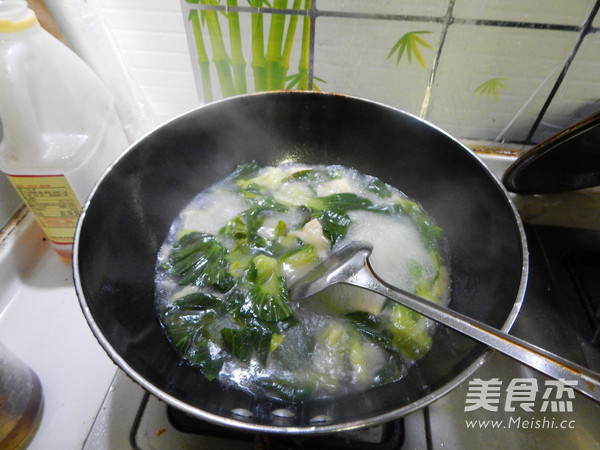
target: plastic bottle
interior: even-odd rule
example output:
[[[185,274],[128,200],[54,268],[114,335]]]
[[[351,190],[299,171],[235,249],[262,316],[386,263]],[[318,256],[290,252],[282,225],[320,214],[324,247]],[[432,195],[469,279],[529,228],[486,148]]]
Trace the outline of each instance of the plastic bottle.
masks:
[[[116,112],[112,95],[95,74],[77,55],[41,27],[34,13],[24,0],[2,0],[0,4],[0,116],[3,134],[0,144],[0,168],[7,176],[44,231],[52,246],[63,259],[70,260],[74,233],[81,206],[99,178],[114,159],[127,148],[128,142]]]

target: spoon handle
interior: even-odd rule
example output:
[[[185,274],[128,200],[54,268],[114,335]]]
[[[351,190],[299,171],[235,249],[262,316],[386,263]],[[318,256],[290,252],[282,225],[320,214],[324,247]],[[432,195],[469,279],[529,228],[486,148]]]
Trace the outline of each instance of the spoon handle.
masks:
[[[452,310],[398,289],[381,280],[373,270],[367,260],[361,269],[348,276],[345,280],[340,282],[364,288],[382,295],[421,314],[470,337],[556,380],[577,382],[572,388],[600,403],[600,375],[582,366],[576,364],[550,352]]]

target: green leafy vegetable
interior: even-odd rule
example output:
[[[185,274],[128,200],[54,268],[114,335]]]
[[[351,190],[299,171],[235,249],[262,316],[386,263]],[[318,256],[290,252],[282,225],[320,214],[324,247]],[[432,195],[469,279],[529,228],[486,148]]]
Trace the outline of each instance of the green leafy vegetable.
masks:
[[[254,256],[251,245],[247,242],[243,241],[235,244],[226,256],[229,266],[228,270],[233,277],[237,278],[241,277],[250,264]]]
[[[326,328],[324,332],[318,337],[318,342],[324,345],[328,349],[333,349],[342,346],[344,340],[346,336],[346,332],[345,328],[342,324],[338,323],[334,323],[334,324]]]
[[[256,233],[264,221],[264,217],[260,215],[261,209],[259,208],[251,208],[236,216],[227,223],[219,232],[222,235],[238,240],[244,240],[250,242],[257,237]]]
[[[309,200],[307,206],[313,210],[312,217],[317,219],[322,226],[324,235],[331,241],[332,245],[345,236],[349,227],[352,222],[347,213],[348,211],[359,210],[369,210],[374,207],[373,203],[369,200],[352,193],[339,193],[326,196],[313,198]]]
[[[314,209],[321,210],[336,210],[340,211],[365,210],[369,210],[369,208],[373,207],[373,203],[369,200],[363,197],[361,197],[353,193],[339,193],[321,197],[314,198],[308,206]]]
[[[283,178],[283,182],[301,181],[316,184],[331,180],[332,178],[329,173],[320,170],[310,169],[303,169],[295,172],[284,179]]]
[[[283,237],[287,236],[288,232],[286,223],[284,221],[280,220],[279,220],[275,228],[275,237],[280,238],[278,237]]]
[[[272,210],[275,211],[284,212],[287,210],[287,206],[283,205],[272,198],[269,194],[264,192],[259,185],[251,184],[244,188],[240,188],[240,192],[245,199],[258,211]]]
[[[433,262],[433,270],[424,271],[422,265],[414,261],[409,262],[407,268],[412,279],[415,280],[415,288],[414,293],[418,296],[437,303],[446,295],[445,287],[448,282],[446,272],[442,264],[442,259],[439,253],[436,249],[430,249],[429,253]]]
[[[352,377],[354,382],[365,383],[367,380],[368,369],[364,349],[360,335],[355,332],[349,334],[348,348],[349,360],[352,370]]]
[[[287,176],[286,172],[284,172],[272,167],[267,167],[266,169],[258,173],[257,175],[250,178],[240,178],[236,180],[236,183],[239,188],[243,190],[251,188],[255,190],[268,189],[273,189],[278,187]]]
[[[329,306],[329,294],[314,298],[308,314],[319,314],[326,309],[331,321],[319,335],[306,331],[307,323],[296,318],[289,296],[285,273],[300,274],[319,261],[325,252],[345,238],[352,225],[352,211],[361,211],[399,217],[398,222],[411,221],[418,229],[429,255],[428,260],[407,262],[416,295],[437,302],[446,297],[448,279],[439,250],[441,230],[425,213],[419,204],[404,198],[391,187],[375,177],[361,178],[357,184],[373,193],[364,197],[348,191],[319,197],[321,190],[346,191],[356,185],[343,169],[337,166],[303,169],[260,168],[256,162],[240,165],[228,178],[221,192],[236,193],[247,209],[233,217],[214,235],[194,231],[182,234],[174,244],[169,259],[158,268],[172,275],[166,278],[179,284],[171,304],[162,311],[161,320],[176,348],[189,363],[199,367],[209,380],[217,377],[224,363],[261,365],[274,374],[252,382],[276,398],[298,400],[312,396],[314,392],[328,393],[351,381],[365,386],[395,380],[404,373],[406,361],[420,359],[429,349],[431,342],[425,320],[411,310],[383,300],[349,296],[343,309]],[[374,344],[383,351],[388,362],[380,370],[367,366]],[[288,334],[288,330],[297,326],[303,327]],[[338,292],[330,295],[337,303]]]
[[[419,229],[421,235],[427,248],[431,249],[436,247],[436,241],[440,240],[443,236],[442,229],[433,222],[423,211],[420,207],[418,208],[412,208],[408,214]]]
[[[283,320],[291,316],[293,311],[289,303],[289,294],[285,277],[279,275],[278,260],[265,255],[258,255],[252,261],[246,275],[247,280],[249,284],[249,290],[242,308],[242,312],[251,314],[260,319],[267,321],[278,321]]]
[[[358,332],[385,350],[392,353],[396,352],[397,350],[393,343],[391,334],[378,317],[370,313],[362,311],[354,311],[346,314],[345,316]]]
[[[212,339],[210,328],[215,320],[215,313],[211,311],[206,313],[197,311],[193,312],[180,310],[175,307],[167,309],[162,315],[162,322],[165,327],[170,338],[182,356],[191,363],[201,368],[206,378],[212,380],[218,376],[224,361],[221,355],[211,355],[209,348],[210,343]]]
[[[419,204],[409,200],[403,200],[392,206],[391,210],[385,211],[388,213],[407,215],[415,224],[419,230],[425,244],[428,249],[435,249],[437,245],[437,241],[443,238],[443,233],[441,228],[435,224],[432,220],[423,210]]]
[[[286,379],[279,377],[271,377],[260,380],[260,384],[263,389],[273,395],[283,400],[290,401],[299,401],[307,399],[311,397],[315,391],[317,387],[315,380],[294,378],[290,379]]]
[[[264,222],[264,217],[262,213],[266,208],[258,206],[247,210],[230,220],[219,232],[222,236],[231,238],[236,241],[231,253],[234,253],[230,261],[244,262],[243,267],[247,267],[247,261],[241,257],[258,253],[258,250],[268,253],[272,253],[272,248],[277,242],[265,239],[257,233]],[[238,273],[237,267],[232,267],[231,273]]]
[[[423,357],[430,349],[432,342],[431,338],[427,332],[427,329],[423,320],[419,320],[419,315],[405,307],[400,305],[393,306],[391,323],[389,329],[392,335],[392,341],[400,353],[407,358],[411,360],[417,360]]]
[[[247,163],[237,165],[233,172],[224,180],[227,181],[234,181],[240,179],[247,179],[253,177],[257,174],[260,169],[259,164],[254,160]]]
[[[276,350],[283,342],[284,341],[284,337],[283,335],[278,333],[271,334],[271,338],[269,348],[269,354]]]
[[[434,223],[426,215],[422,214],[416,217],[412,217],[415,223],[419,229],[424,240],[426,246],[431,249],[435,247],[435,242],[443,237],[442,229]]]
[[[225,328],[221,329],[221,334],[225,347],[230,353],[234,357],[246,363],[250,363],[252,357],[256,357],[261,364],[266,365],[267,360],[270,350],[272,334],[266,333],[260,328],[246,327],[241,329]]]
[[[225,257],[226,251],[220,243],[216,241],[214,236],[198,232],[192,232],[184,235],[176,242],[166,267],[172,273],[178,276],[180,285],[213,286],[225,291],[233,286],[233,281],[227,269],[227,262]]]
[[[318,220],[322,227],[324,235],[331,241],[332,245],[345,236],[349,227],[352,222],[347,213],[341,210],[337,210],[327,209],[329,210],[319,211],[312,216]]]
[[[290,251],[280,257],[280,261],[282,264],[286,264],[292,267],[293,270],[296,270],[319,261],[319,258],[316,252],[314,245],[309,244],[305,244],[298,248]]]
[[[367,186],[367,190],[375,193],[381,198],[388,198],[392,196],[392,192],[388,185],[382,181],[377,178],[373,177]]]
[[[174,301],[171,308],[176,308],[182,311],[203,311],[219,307],[222,303],[221,299],[215,296],[200,292],[186,295]]]
[[[282,333],[299,324],[299,320],[293,315],[291,315],[285,319],[278,321],[267,321],[251,315],[244,314],[242,311],[243,303],[240,307],[240,314],[235,317],[237,322],[241,325],[259,330],[264,334],[270,334],[272,335]]]

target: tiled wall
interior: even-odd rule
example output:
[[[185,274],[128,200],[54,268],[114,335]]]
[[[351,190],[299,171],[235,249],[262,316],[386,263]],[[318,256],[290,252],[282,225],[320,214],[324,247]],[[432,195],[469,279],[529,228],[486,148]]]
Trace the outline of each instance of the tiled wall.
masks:
[[[105,21],[133,77],[138,81],[155,111],[161,119],[168,119],[199,105],[199,101],[196,92],[191,63],[180,4],[175,0],[95,0],[100,4]]]
[[[384,102],[425,118],[459,138],[532,144],[600,109],[600,17],[597,13],[600,0],[312,0],[309,10],[292,12],[300,15],[288,73],[295,74],[301,49],[301,25],[306,15],[312,22],[310,56],[310,74],[319,77],[315,84],[324,90],[343,92]],[[193,34],[188,17],[195,1],[177,0],[88,0],[97,2],[125,63],[149,100],[160,120],[165,120],[201,104],[203,97]],[[252,91],[253,77],[251,67],[251,14],[259,11],[248,6],[253,0],[238,0],[248,83]],[[405,51],[399,62],[387,55],[398,40],[407,36],[422,38],[428,45],[416,44],[423,66],[414,52],[410,62]],[[0,224],[4,222],[19,203],[10,186],[2,180],[0,184]],[[218,13],[226,46],[230,46],[224,14]],[[263,8],[266,34],[273,12],[289,12]],[[215,97],[220,96],[216,75],[212,66]],[[491,88],[482,94],[477,89],[482,85]],[[223,5],[233,1],[218,0]],[[290,8],[295,0],[287,0]],[[307,0],[299,2],[305,8]],[[211,7],[218,10],[225,6]]]
[[[300,2],[303,11],[264,8],[260,10],[249,8],[249,2],[239,0],[239,14],[248,76],[251,80],[251,13],[263,12],[267,37],[272,13],[300,14],[313,22],[310,73],[324,81],[315,82],[321,89],[357,95],[384,102],[421,116],[460,138],[532,144],[600,109],[600,17],[596,17],[599,4],[598,0],[375,0],[314,0]],[[231,5],[236,2],[201,2],[181,0],[185,18],[191,10],[220,11],[221,33],[227,48],[230,44],[225,4]],[[407,50],[397,62],[396,55],[387,55],[401,37],[415,45],[409,61]],[[202,35],[209,54],[213,37],[204,25]],[[301,33],[296,30],[295,55],[299,53]],[[214,69],[212,75],[213,89],[218,82]],[[188,21],[187,31],[191,36],[194,32]],[[292,7],[292,0],[278,4]],[[199,70],[195,66],[195,76],[200,78]],[[278,9],[277,1],[269,5]],[[296,69],[290,65],[290,75]]]
[[[387,103],[427,119],[459,138],[532,144],[600,109],[600,16],[597,12],[600,0],[311,0],[302,0],[300,13],[289,73],[297,73],[303,14],[313,21],[310,72],[323,81],[315,81],[318,88],[356,95]],[[194,37],[188,17],[193,8],[224,10],[226,4],[238,3],[249,90],[253,90],[251,22],[253,0],[203,0],[199,3],[223,5],[215,7],[199,5],[198,0],[96,0],[128,66],[162,119],[169,118],[202,103],[203,98]],[[421,30],[427,34],[415,34],[431,46],[417,45],[425,67],[413,56],[409,62],[406,51],[399,61],[387,55],[399,38]],[[218,13],[223,39],[230,55],[230,43],[225,14]],[[263,8],[266,40],[272,12],[295,12]],[[214,97],[220,97],[216,72],[211,64]],[[295,0],[271,0],[268,5],[286,4],[291,8]],[[205,26],[204,33],[209,58],[213,56]],[[487,83],[491,90],[482,94],[477,88]]]

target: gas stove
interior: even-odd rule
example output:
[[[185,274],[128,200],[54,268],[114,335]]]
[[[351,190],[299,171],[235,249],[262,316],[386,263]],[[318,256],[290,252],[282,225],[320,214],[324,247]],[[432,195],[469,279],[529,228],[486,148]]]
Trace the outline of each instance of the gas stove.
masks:
[[[330,449],[482,448],[600,448],[600,405],[576,393],[531,369],[495,353],[466,381],[450,393],[423,409],[393,422],[374,427],[315,437],[248,434],[199,421],[171,408],[146,392],[113,364],[95,340],[81,313],[72,283],[70,268],[61,263],[45,242],[37,225],[26,214],[15,223],[14,230],[0,243],[0,278],[3,288],[0,298],[0,340],[34,369],[42,380],[46,406],[40,427],[29,448],[34,449],[53,448],[99,450],[130,448],[135,449]],[[600,315],[600,231],[526,224],[530,258],[529,280],[523,306],[511,333],[596,371],[600,371],[599,321]]]
[[[234,431],[204,422],[172,409],[141,389],[122,372],[117,373],[86,443],[85,449],[113,448],[126,440],[134,449],[197,449],[201,448],[242,449],[331,449],[477,448],[486,445],[496,448],[600,448],[600,405],[573,392],[557,395],[554,381],[495,352],[472,377],[452,392],[424,409],[396,421],[378,426],[331,435],[312,437],[263,435]],[[531,260],[530,277],[523,307],[511,332],[596,371],[600,371],[600,351],[597,344],[598,310],[600,303],[597,274],[600,261],[600,231],[526,225]],[[489,397],[487,407],[475,408],[474,397],[482,383],[496,385],[496,396]],[[118,437],[114,432],[116,427],[122,433]]]

